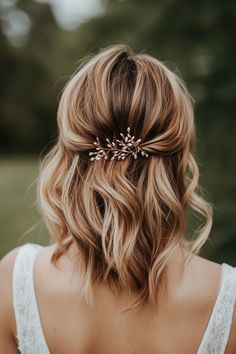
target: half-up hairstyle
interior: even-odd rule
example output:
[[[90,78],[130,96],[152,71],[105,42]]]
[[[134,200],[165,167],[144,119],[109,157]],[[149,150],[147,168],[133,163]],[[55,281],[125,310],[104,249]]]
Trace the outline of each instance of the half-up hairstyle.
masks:
[[[175,250],[180,246],[196,254],[208,237],[212,224],[212,206],[204,200],[197,191],[198,187],[199,171],[194,155],[195,145],[195,132],[193,108],[194,101],[188,92],[182,79],[162,62],[144,53],[135,54],[126,45],[116,45],[104,49],[83,64],[65,87],[59,104],[57,120],[59,132],[57,142],[45,157],[42,162],[38,186],[38,197],[43,217],[53,241],[58,244],[51,261],[56,263],[60,256],[65,253],[71,244],[75,243],[78,249],[78,258],[80,263],[81,293],[85,295],[86,301],[92,302],[95,285],[101,283],[109,287],[115,294],[124,289],[134,294],[135,301],[126,310],[134,308],[138,309],[145,305],[157,306],[159,289],[164,283],[168,263]],[[141,138],[140,147],[148,153],[148,158],[139,156],[136,160],[131,155],[123,160],[101,160],[90,161],[89,152],[95,149],[94,142],[97,136],[105,145],[107,137],[111,142],[120,138],[120,132],[126,132],[128,126],[136,139]],[[205,219],[200,228],[194,231],[194,237],[186,241],[186,212],[190,209]]]

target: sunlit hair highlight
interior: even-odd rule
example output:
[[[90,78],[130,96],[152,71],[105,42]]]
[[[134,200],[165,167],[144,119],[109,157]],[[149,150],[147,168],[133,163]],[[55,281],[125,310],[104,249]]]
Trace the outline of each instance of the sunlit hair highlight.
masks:
[[[168,263],[175,250],[180,246],[194,253],[198,252],[208,237],[212,224],[212,207],[201,195],[198,191],[199,170],[194,155],[196,137],[194,124],[193,101],[182,79],[162,62],[144,53],[134,54],[131,49],[124,45],[116,45],[104,49],[81,65],[80,69],[67,84],[60,100],[57,119],[59,131],[57,142],[42,161],[38,185],[38,199],[43,216],[53,241],[57,241],[57,248],[51,260],[56,263],[73,242],[77,245],[80,264],[81,290],[87,301],[92,303],[93,293],[96,283],[102,283],[117,293],[125,289],[135,295],[134,300],[127,310],[148,305],[155,308],[158,302],[158,292],[164,283]],[[95,149],[93,142],[98,136],[101,141],[119,139],[120,132],[126,132],[128,125],[136,139],[141,138],[140,147],[149,154],[148,159],[140,156],[135,160],[131,155],[123,160],[100,160],[90,161],[89,152]],[[186,215],[189,210],[201,216],[204,220],[191,239],[186,239]]]

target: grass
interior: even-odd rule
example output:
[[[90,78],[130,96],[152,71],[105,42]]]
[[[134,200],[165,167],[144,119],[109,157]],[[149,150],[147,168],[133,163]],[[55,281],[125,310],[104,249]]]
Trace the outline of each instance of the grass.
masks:
[[[36,180],[38,173],[38,161],[34,158],[2,158],[0,161],[0,242],[0,257],[1,257],[13,248],[27,242],[33,242],[42,244],[46,244],[48,239],[47,232],[41,221],[41,217],[37,211],[36,202]]]

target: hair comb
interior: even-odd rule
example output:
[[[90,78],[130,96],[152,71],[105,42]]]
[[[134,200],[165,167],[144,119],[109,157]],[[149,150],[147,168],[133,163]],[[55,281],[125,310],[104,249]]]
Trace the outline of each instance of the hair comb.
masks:
[[[107,143],[107,147],[102,147],[102,146],[98,137],[96,137],[96,141],[93,141],[97,151],[93,152],[89,152],[89,156],[93,156],[89,159],[92,161],[96,160],[100,160],[101,158],[108,159],[110,152],[112,155],[110,160],[116,160],[125,159],[128,155],[132,154],[135,160],[140,152],[142,156],[146,157],[150,156],[142,149],[141,149],[139,145],[142,139],[134,140],[135,136],[131,136],[130,131],[130,126],[127,129],[127,134],[120,133],[121,137],[121,140],[116,139],[115,142],[111,142],[108,138],[106,139]]]

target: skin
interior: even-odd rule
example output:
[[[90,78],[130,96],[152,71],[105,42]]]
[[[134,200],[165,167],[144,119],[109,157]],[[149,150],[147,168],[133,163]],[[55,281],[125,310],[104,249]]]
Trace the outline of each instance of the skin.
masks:
[[[159,313],[152,318],[149,312],[145,310],[140,314],[133,313],[122,315],[120,310],[132,300],[131,295],[124,293],[117,300],[108,289],[99,284],[95,292],[95,307],[88,307],[80,294],[79,281],[79,266],[77,262],[75,245],[71,246],[67,253],[60,258],[57,267],[50,263],[50,258],[54,249],[55,245],[51,245],[40,250],[36,258],[34,272],[34,280],[36,296],[40,314],[42,326],[50,352],[54,354],[119,354],[123,353],[128,354],[196,354],[204,333],[219,291],[221,276],[221,266],[198,256],[192,256],[191,260],[184,265],[183,261],[188,252],[178,249],[172,258],[167,271],[167,289],[168,297],[160,292]],[[16,336],[16,326],[12,302],[12,274],[14,262],[18,249],[18,247],[7,254],[0,263],[0,354],[18,354]],[[234,312],[230,335],[225,354],[236,354],[236,310]]]

